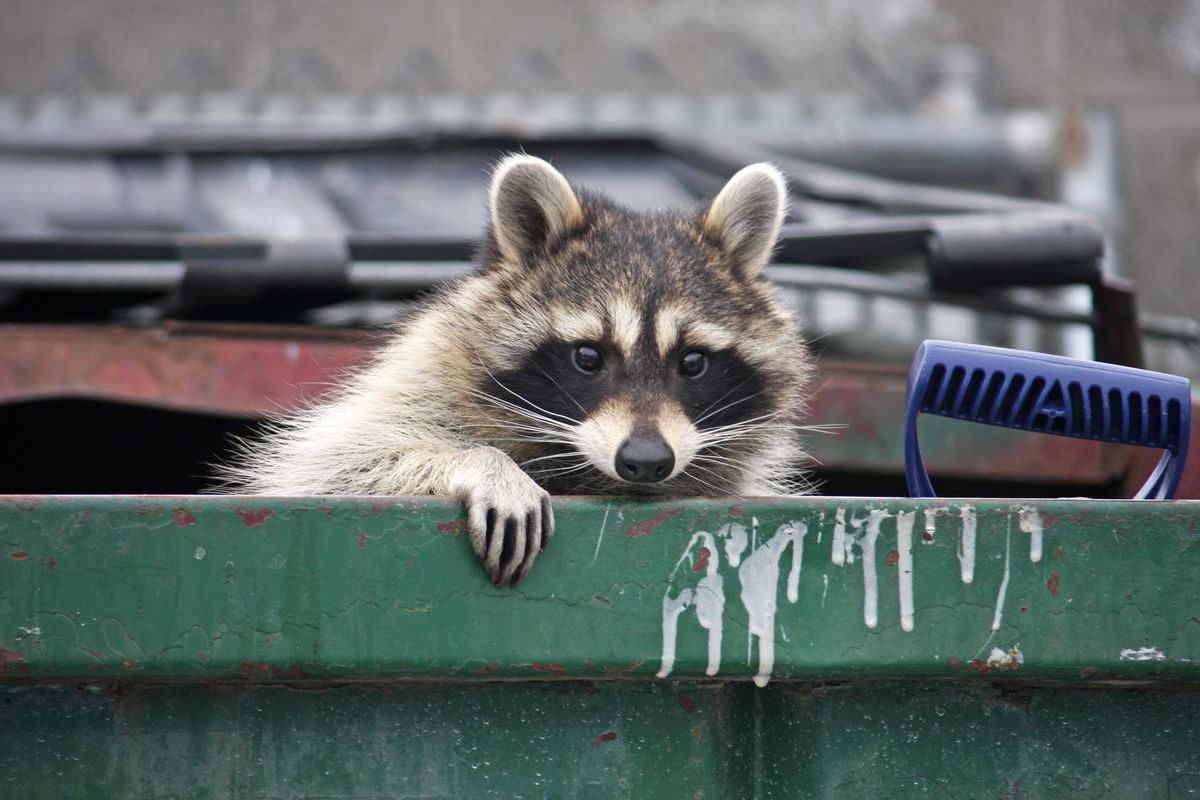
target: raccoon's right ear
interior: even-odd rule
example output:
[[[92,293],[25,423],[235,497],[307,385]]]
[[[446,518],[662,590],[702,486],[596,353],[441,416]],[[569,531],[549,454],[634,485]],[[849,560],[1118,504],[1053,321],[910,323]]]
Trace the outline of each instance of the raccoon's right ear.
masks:
[[[491,229],[502,253],[520,263],[525,257],[545,250],[548,244],[583,223],[583,212],[579,200],[564,177],[543,159],[521,154],[506,156],[498,165],[493,175],[490,192]]]
[[[704,232],[717,240],[739,270],[750,277],[758,276],[769,260],[783,221],[787,204],[786,182],[779,170],[769,163],[759,163],[745,167],[734,175],[713,201],[704,216],[703,223]]]

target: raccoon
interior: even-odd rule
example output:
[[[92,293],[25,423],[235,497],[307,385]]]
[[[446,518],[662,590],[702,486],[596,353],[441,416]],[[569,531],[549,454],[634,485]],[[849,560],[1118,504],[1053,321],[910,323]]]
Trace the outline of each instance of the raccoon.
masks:
[[[804,400],[813,361],[794,319],[764,275],[786,208],[785,181],[771,164],[750,165],[736,174],[709,205],[697,210],[637,213],[596,194],[577,190],[546,161],[522,154],[505,157],[493,172],[490,189],[490,223],[478,271],[435,295],[402,325],[369,366],[348,378],[329,400],[273,423],[261,439],[248,442],[224,476],[235,491],[280,495],[456,495],[465,505],[471,545],[495,585],[519,585],[555,533],[550,493],[653,496],[798,494],[808,488],[796,482],[803,456],[794,419]]]

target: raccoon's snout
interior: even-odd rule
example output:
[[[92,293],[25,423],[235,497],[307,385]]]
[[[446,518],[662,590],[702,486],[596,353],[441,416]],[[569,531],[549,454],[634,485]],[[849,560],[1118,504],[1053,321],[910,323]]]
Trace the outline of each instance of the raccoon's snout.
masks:
[[[633,483],[656,483],[664,480],[671,474],[675,464],[675,453],[660,436],[634,435],[624,442],[617,452],[615,464],[616,471],[620,478]]]

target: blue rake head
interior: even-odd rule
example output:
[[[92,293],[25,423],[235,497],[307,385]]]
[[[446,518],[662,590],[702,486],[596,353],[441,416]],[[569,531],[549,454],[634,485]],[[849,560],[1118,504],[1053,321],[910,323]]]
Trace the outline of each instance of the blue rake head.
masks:
[[[1127,367],[1002,348],[928,340],[918,348],[909,375],[906,397],[905,461],[909,490],[912,497],[936,497],[921,457],[917,434],[917,416],[924,413],[985,424],[1078,438],[1159,448],[1166,451],[1135,499],[1170,499],[1177,488],[1186,462],[1190,424],[1190,385],[1186,378]]]

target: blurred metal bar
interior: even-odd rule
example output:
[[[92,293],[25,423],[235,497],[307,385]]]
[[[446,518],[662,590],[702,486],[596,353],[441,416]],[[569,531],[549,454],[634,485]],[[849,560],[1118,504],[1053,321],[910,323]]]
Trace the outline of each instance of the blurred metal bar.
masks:
[[[0,261],[0,287],[10,289],[37,290],[149,291],[164,292],[175,288],[182,282],[186,268],[182,261]]]

